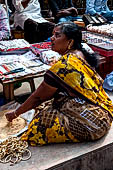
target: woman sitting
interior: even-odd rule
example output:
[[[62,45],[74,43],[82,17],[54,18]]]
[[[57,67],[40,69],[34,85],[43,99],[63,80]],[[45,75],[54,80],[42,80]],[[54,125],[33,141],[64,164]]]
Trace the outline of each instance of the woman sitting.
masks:
[[[96,54],[90,54],[82,48],[81,42],[82,40],[82,34],[80,30],[77,25],[71,22],[67,22],[65,23],[61,23],[56,25],[53,31],[53,36],[51,37],[52,45],[52,50],[56,51],[62,55],[58,62],[51,67],[46,73],[44,77],[44,81],[42,83],[38,88],[18,109],[11,112],[6,113],[6,117],[8,121],[11,121],[17,117],[21,114],[40,105],[42,102],[46,106],[38,112],[31,122],[29,126],[27,131],[21,136],[21,140],[25,140],[29,142],[33,146],[46,144],[50,143],[69,142],[91,141],[96,140],[100,138],[106,134],[110,128],[112,120],[113,113],[113,105],[102,87],[103,81],[93,68],[96,67],[97,63]]]
[[[0,2],[0,40],[9,39],[10,33],[10,28],[8,20],[7,12],[6,11]]]

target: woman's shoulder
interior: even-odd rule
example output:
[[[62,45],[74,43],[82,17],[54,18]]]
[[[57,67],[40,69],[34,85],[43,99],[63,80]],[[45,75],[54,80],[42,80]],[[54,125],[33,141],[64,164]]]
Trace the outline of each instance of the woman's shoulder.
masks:
[[[79,50],[74,50],[69,52],[63,56],[61,57],[73,56],[79,58],[85,59],[85,57],[83,53]]]
[[[81,51],[80,50],[76,50],[75,53],[76,55],[82,57],[84,60],[85,58],[85,57]]]

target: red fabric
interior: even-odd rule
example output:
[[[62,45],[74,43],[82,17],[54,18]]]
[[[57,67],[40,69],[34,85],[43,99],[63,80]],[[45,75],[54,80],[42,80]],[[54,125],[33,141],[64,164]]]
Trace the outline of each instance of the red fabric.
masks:
[[[39,54],[40,54],[40,49],[51,49],[51,42],[42,42],[40,43],[36,43],[31,45],[31,49],[36,55]]]
[[[32,44],[33,47],[41,49],[51,49],[51,42],[40,42],[42,43],[38,43]]]

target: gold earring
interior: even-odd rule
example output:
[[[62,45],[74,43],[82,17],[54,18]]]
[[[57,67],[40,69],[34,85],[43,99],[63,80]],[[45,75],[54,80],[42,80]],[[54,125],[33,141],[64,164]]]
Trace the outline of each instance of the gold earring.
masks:
[[[75,40],[71,40],[71,41],[68,46],[68,50],[70,50],[72,48],[74,41]]]
[[[71,48],[71,42],[68,46],[68,50],[72,49]]]

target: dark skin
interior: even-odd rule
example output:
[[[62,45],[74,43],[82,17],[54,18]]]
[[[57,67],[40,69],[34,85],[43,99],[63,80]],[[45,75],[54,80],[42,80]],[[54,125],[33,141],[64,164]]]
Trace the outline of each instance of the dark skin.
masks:
[[[71,7],[67,9],[63,9],[58,12],[56,16],[57,17],[70,16],[68,15],[77,16],[78,14],[78,12],[76,8],[72,7]]]
[[[29,2],[31,1],[29,0],[25,0],[21,2],[22,5],[25,9],[27,7]]]
[[[49,85],[43,81],[39,87],[37,89],[23,104],[15,111],[16,110],[6,113],[6,117],[9,122],[10,120],[10,122],[21,114],[28,111],[29,110],[34,109],[43,102],[52,98],[57,90],[57,88],[55,88]]]

